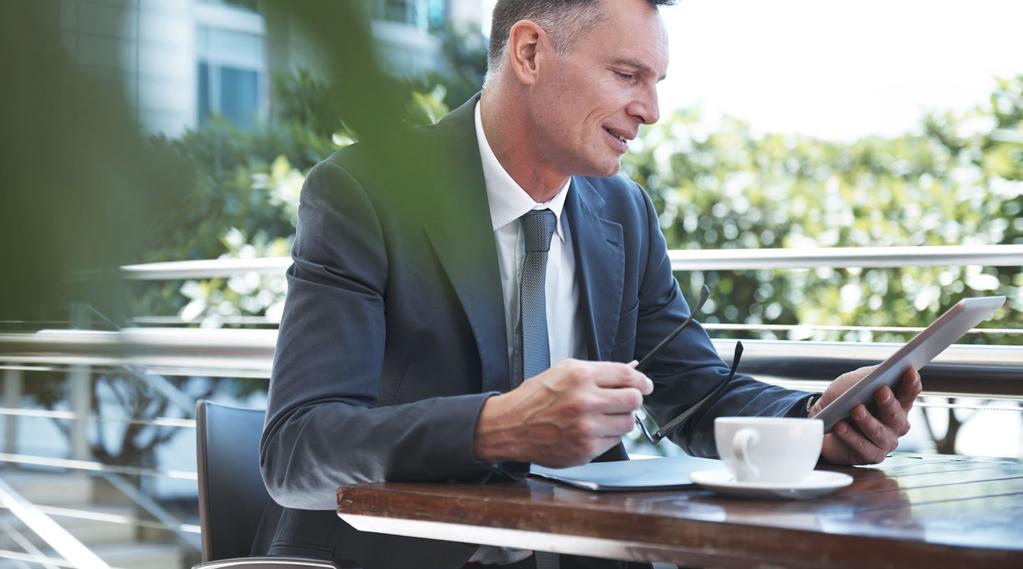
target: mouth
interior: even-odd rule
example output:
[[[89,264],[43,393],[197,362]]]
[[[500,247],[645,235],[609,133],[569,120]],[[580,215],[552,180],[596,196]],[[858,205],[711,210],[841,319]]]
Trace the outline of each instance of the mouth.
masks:
[[[603,128],[609,139],[613,142],[612,146],[617,150],[623,153],[628,150],[628,142],[636,137],[630,133],[625,132],[621,130],[605,126]]]

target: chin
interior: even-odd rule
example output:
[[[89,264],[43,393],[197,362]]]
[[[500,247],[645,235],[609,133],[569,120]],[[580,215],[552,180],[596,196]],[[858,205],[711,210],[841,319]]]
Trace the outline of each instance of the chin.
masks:
[[[608,177],[616,175],[621,169],[621,156],[590,156],[582,160],[577,161],[574,168],[567,168],[573,175],[591,177]]]
[[[621,163],[620,159],[615,159],[615,160],[600,164],[595,169],[599,171],[595,176],[602,177],[610,177],[618,174],[621,168]]]

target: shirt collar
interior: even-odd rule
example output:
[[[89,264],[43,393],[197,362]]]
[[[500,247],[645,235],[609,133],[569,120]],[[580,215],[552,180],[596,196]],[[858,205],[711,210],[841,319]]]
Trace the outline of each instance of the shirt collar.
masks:
[[[480,102],[477,102],[475,108],[475,126],[492,223],[495,231],[517,220],[527,212],[534,209],[551,209],[557,217],[556,232],[563,243],[565,238],[562,228],[562,214],[567,194],[571,184],[571,178],[551,200],[542,204],[536,203],[515,181],[499,162],[487,140],[482,124]]]

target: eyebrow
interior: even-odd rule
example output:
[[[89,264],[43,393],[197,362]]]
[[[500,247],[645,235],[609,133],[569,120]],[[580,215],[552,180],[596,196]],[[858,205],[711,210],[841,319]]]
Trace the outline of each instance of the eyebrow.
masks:
[[[618,58],[612,61],[612,65],[622,65],[635,68],[649,75],[656,75],[653,69],[639,60],[631,58]],[[666,78],[666,74],[661,74],[657,80],[658,82],[662,81]]]

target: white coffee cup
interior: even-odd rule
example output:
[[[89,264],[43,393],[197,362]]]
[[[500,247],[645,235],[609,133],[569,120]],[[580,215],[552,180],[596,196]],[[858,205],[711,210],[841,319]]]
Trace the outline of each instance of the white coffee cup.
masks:
[[[798,483],[804,480],[813,470],[820,456],[823,440],[823,421],[815,419],[764,417],[720,417],[715,420],[715,437],[719,455],[728,470],[736,481],[763,483]]]

